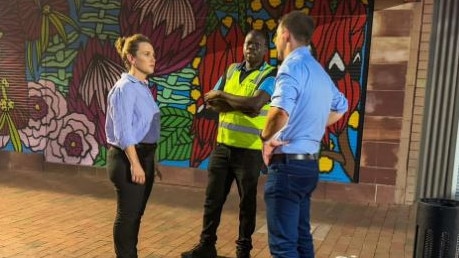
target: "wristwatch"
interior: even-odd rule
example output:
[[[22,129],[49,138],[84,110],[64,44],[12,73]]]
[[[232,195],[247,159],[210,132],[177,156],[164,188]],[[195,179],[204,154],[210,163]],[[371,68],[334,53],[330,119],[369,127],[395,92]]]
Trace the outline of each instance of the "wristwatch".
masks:
[[[262,137],[262,130],[260,130],[259,137],[262,142],[265,142],[269,140],[270,139],[266,139]]]

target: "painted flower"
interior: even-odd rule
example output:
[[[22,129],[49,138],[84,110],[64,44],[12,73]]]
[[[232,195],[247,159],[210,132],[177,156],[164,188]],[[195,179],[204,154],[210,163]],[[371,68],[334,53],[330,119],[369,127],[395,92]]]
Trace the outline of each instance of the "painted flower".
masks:
[[[43,55],[47,49],[51,38],[57,34],[64,42],[68,42],[68,32],[64,26],[69,25],[76,29],[79,27],[74,20],[70,18],[70,7],[67,0],[16,0],[15,2],[22,27],[22,31],[26,40],[25,49],[26,61],[28,66],[28,70],[32,78],[38,79],[39,75],[37,74],[35,62],[41,62]]]
[[[95,128],[94,123],[90,122],[86,116],[82,114],[73,113],[64,117],[61,130],[60,130],[57,138],[49,141],[49,143],[45,149],[45,159],[49,162],[84,165],[93,165],[95,159],[99,152],[98,144],[94,138]]]
[[[366,15],[357,15],[366,13],[364,4],[360,1],[356,0],[338,2],[336,9],[332,9],[329,1],[320,1],[311,11],[311,15],[317,18],[317,27],[312,39],[313,45],[317,47],[317,59],[326,69],[339,89],[346,97],[349,103],[349,108],[341,120],[327,128],[327,132],[324,137],[324,142],[325,146],[329,146],[329,133],[335,134],[339,134],[345,130],[350,116],[357,108],[360,101],[361,93],[360,79],[361,79],[362,52],[365,34]],[[348,15],[353,12],[354,15]]]
[[[92,122],[96,125],[95,138],[99,144],[106,144],[104,124],[105,122],[106,104],[107,105],[106,97],[109,91],[120,77],[121,73],[125,70],[122,64],[122,62],[113,45],[107,41],[101,41],[92,37],[84,48],[80,50],[76,58],[73,69],[73,77],[69,87],[68,106],[70,112],[83,113]]]
[[[160,0],[124,0],[122,4],[120,15],[120,29],[122,35],[130,35],[134,33],[142,33],[151,39],[156,53],[156,62],[155,75],[165,75],[180,70],[190,63],[197,53],[199,49],[199,44],[204,34],[206,19],[201,19],[206,16],[208,8],[204,0],[170,0],[166,1]]]
[[[196,19],[195,19],[193,7],[188,0],[177,0],[161,1],[139,0],[133,5],[134,10],[139,10],[141,15],[139,20],[141,24],[148,15],[154,15],[151,25],[153,27],[159,26],[162,22],[166,22],[166,34],[168,35],[178,29],[182,29],[182,39],[196,30]],[[177,13],[178,9],[181,13]],[[171,17],[175,17],[172,20]]]
[[[33,81],[28,83],[29,94],[29,116],[30,116],[27,127],[19,131],[20,138],[23,143],[34,151],[44,150],[47,145],[49,140],[56,139],[58,136],[63,123],[62,119],[67,113],[67,104],[65,99],[60,92],[56,90],[54,82],[41,80],[37,83]]]
[[[18,12],[22,18],[23,30],[28,40],[38,40],[44,33],[51,37],[57,33],[64,33],[62,25],[69,22],[69,6],[68,1],[64,0],[16,0],[15,3],[17,4]]]

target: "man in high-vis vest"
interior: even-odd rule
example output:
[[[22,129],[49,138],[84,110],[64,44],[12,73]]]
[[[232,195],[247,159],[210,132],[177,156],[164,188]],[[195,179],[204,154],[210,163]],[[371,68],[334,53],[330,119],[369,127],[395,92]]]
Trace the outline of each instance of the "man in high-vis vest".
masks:
[[[231,64],[216,84],[214,89],[204,95],[207,107],[219,113],[219,122],[217,140],[217,145],[211,156],[208,169],[208,182],[204,206],[203,225],[199,244],[187,252],[182,253],[182,258],[217,258],[216,244],[217,238],[216,232],[220,222],[222,209],[233,182],[236,181],[240,198],[239,227],[239,234],[236,244],[236,254],[238,258],[249,258],[252,247],[252,235],[255,229],[257,190],[258,180],[263,162],[261,152],[262,142],[258,137],[265,124],[269,101],[274,90],[276,69],[264,61],[264,56],[268,50],[266,36],[260,31],[252,30],[246,36],[243,48],[244,59],[242,63]]]

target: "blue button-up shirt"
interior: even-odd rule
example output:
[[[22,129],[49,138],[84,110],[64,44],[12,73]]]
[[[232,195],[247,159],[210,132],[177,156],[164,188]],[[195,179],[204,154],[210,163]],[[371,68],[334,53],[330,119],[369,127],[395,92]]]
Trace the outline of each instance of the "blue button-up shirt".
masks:
[[[272,97],[271,106],[277,107],[286,111],[289,116],[286,126],[280,130],[276,136],[277,139],[288,142],[287,144],[276,148],[275,153],[289,153],[294,154],[317,153],[320,148],[320,143],[324,134],[330,111],[334,111],[338,113],[343,113],[347,111],[348,107],[348,102],[344,95],[337,89],[330,77],[318,62],[314,58],[307,47],[299,47],[290,53],[283,62],[278,71],[276,82],[275,90]]]
[[[124,150],[126,147],[140,143],[154,143],[158,141],[160,136],[160,111],[146,83],[139,80],[133,76],[123,72],[121,77],[110,91],[107,100],[107,110],[105,127],[107,140],[109,144],[117,146]]]

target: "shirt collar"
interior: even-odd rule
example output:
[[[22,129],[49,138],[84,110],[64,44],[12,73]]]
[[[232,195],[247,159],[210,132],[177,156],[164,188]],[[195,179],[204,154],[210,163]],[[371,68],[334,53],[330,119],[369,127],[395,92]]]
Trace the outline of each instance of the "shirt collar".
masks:
[[[141,83],[143,85],[148,85],[148,81],[146,80],[147,81],[142,81],[133,76],[128,73],[122,73],[121,77],[124,79],[128,79],[130,81],[134,83]]]
[[[244,61],[240,63],[237,66],[237,70],[246,71],[247,71],[245,67],[246,61]],[[258,69],[258,70],[262,71],[266,68],[267,64],[266,61],[263,61],[263,62]],[[253,70],[255,70],[254,68]]]
[[[309,46],[302,46],[295,49],[288,55],[286,59],[289,59],[295,57],[293,56],[302,55],[311,55],[311,50],[310,52]]]

